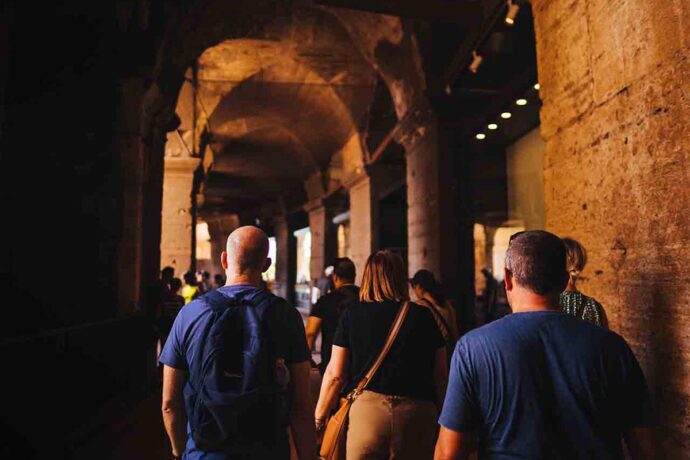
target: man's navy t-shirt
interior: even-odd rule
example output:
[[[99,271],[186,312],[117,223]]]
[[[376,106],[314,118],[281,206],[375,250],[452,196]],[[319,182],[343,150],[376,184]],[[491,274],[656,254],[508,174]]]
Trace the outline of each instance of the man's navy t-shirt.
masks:
[[[211,316],[211,308],[201,299],[196,299],[183,307],[176,318],[171,331],[159,359],[161,363],[173,368],[187,370],[194,358],[198,345],[203,339],[202,335]],[[281,338],[276,338],[276,343],[282,347],[277,354],[285,359],[286,364],[291,364],[308,361],[311,357],[307,346],[303,321],[298,311],[283,301],[276,302],[271,306],[269,311],[276,326],[270,330],[283,334]],[[183,457],[186,460],[228,460],[234,458],[226,454],[215,452],[204,452],[197,449],[191,436],[189,436],[185,453]],[[240,295],[252,296],[259,288],[249,285],[224,286],[218,289],[222,294],[230,297]]]
[[[444,427],[459,432],[478,431],[480,459],[622,459],[621,438],[632,427],[648,426],[653,422],[646,382],[637,360],[624,340],[617,334],[560,312],[541,311],[512,314],[467,334],[458,343],[452,359],[448,390],[439,422]]]

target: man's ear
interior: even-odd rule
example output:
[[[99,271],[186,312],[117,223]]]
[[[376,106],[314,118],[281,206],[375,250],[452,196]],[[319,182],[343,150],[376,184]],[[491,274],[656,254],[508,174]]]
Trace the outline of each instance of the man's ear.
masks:
[[[223,269],[223,270],[227,270],[228,266],[228,259],[227,261],[228,255],[226,251],[222,251],[221,256],[221,265]]]
[[[264,263],[264,265],[262,269],[262,273],[267,271],[270,267],[272,263],[272,259],[269,257],[267,257]]]
[[[506,289],[506,291],[512,291],[513,287],[513,282],[512,273],[511,271],[504,267],[504,281]]]

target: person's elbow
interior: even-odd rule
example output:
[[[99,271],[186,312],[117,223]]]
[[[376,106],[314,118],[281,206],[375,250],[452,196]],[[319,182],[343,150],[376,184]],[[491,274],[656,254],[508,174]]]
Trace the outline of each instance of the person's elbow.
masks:
[[[170,416],[175,415],[179,413],[183,410],[183,405],[182,401],[178,398],[163,398],[161,408],[162,414]]]
[[[452,448],[446,444],[441,442],[438,442],[435,449],[434,460],[457,460],[460,458],[458,454],[457,450]]]

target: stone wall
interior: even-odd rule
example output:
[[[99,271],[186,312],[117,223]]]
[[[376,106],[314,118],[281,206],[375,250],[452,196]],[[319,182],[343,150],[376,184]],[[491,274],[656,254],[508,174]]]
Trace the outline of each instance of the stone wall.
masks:
[[[557,234],[574,236],[588,248],[590,260],[581,289],[600,300],[606,309],[613,329],[625,337],[641,361],[658,407],[660,418],[659,443],[668,458],[690,458],[690,315],[687,304],[690,294],[690,168],[690,2],[682,0],[663,2],[645,0],[593,1],[538,0],[533,1],[542,99],[542,135],[547,143],[545,159],[546,227]]]

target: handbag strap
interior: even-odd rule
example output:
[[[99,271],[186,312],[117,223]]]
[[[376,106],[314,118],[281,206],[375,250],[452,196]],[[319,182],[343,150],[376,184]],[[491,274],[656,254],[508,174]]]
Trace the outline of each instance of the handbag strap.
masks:
[[[364,377],[362,378],[353,392],[354,395],[357,395],[363,391],[371,380],[387,355],[400,330],[409,309],[409,302],[405,301],[398,311],[389,332],[385,343],[376,360]]]

